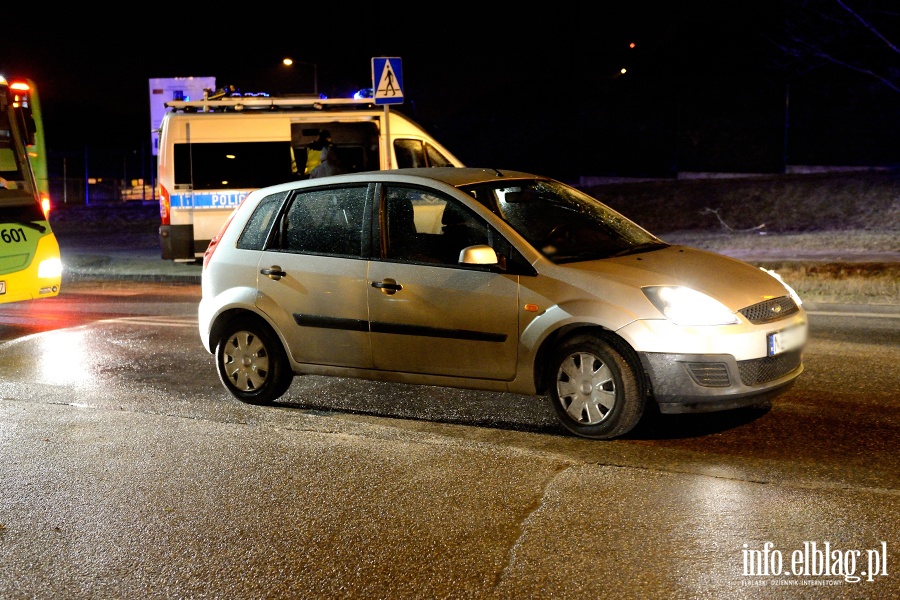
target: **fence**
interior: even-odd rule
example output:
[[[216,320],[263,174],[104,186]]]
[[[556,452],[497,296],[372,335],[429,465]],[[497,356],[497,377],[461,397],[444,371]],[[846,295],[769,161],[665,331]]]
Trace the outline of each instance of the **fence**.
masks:
[[[155,156],[147,160],[146,153],[134,151],[112,151],[86,148],[83,153],[71,152],[48,152],[48,185],[52,204],[71,204],[112,203],[133,201],[156,202],[160,196],[155,188]]]
[[[113,203],[134,201],[155,202],[159,199],[158,191],[151,186],[143,183],[140,179],[127,181],[120,179],[92,179],[86,180],[82,178],[49,178],[49,190],[52,204],[81,205],[99,203]]]

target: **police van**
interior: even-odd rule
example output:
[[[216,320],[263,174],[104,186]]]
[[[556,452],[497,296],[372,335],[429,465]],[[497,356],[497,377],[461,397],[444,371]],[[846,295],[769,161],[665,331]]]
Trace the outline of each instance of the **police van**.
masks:
[[[463,167],[462,163],[416,123],[399,112],[375,105],[371,98],[344,98],[244,96],[169,101],[159,129],[158,174],[161,221],[159,233],[163,259],[194,261],[199,259],[234,209],[254,189],[308,177],[307,158],[323,131],[330,133],[331,149],[342,173],[409,167]]]

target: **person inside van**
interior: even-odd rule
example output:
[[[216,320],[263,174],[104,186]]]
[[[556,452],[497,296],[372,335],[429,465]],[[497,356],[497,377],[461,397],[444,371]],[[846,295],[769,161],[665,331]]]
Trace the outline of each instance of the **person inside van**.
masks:
[[[307,157],[306,166],[304,172],[304,176],[310,176],[312,172],[321,162],[322,151],[331,144],[331,135],[328,129],[321,130],[317,139],[310,144],[307,149]]]
[[[324,177],[339,174],[345,172],[343,168],[335,146],[330,144],[321,149],[320,162],[309,174],[309,179]]]

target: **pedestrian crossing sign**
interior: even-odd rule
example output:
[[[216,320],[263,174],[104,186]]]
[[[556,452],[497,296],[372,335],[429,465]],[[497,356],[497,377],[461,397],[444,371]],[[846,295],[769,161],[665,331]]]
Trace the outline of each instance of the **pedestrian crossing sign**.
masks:
[[[402,71],[401,59],[397,57],[377,57],[372,59],[373,95],[376,105],[389,104],[399,104],[403,102]]]

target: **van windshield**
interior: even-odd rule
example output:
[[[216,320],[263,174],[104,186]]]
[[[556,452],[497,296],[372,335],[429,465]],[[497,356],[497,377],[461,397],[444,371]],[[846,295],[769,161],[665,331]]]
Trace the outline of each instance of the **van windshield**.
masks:
[[[546,258],[556,263],[592,260],[655,250],[667,247],[665,243],[623,215],[581,191],[556,181],[536,179],[519,181],[512,185],[507,181],[491,185],[482,184],[463,189],[504,220]]]

